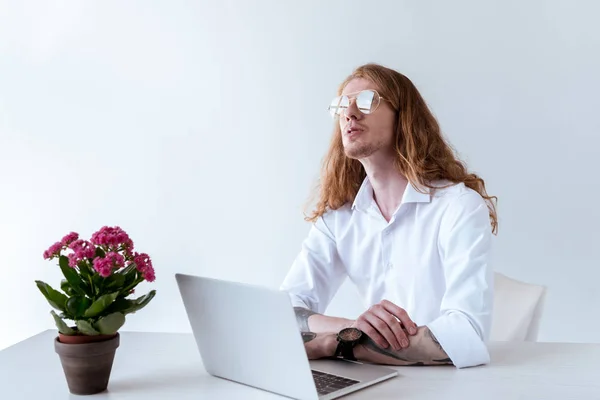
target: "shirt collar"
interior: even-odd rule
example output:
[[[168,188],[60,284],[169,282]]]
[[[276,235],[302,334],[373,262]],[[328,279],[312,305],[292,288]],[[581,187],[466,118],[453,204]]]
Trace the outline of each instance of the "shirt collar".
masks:
[[[365,177],[352,205],[352,209],[357,208],[362,210],[366,210],[374,203],[373,193],[373,189],[368,177]],[[408,203],[427,203],[431,202],[431,198],[430,189],[427,187],[422,187],[415,184],[415,186],[420,187],[423,194],[419,191],[409,182],[404,192],[401,204]]]
[[[430,188],[416,184],[413,185],[409,182],[403,196],[402,203],[427,203],[431,202],[431,193]],[[419,188],[419,190],[416,189]]]

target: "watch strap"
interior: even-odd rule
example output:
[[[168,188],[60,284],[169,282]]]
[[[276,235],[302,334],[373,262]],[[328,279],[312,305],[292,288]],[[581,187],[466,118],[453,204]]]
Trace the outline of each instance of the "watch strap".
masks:
[[[342,359],[353,361],[357,361],[356,357],[355,359],[353,348],[355,343],[351,343],[345,342],[340,340],[336,349],[335,356],[335,357],[340,358],[344,358]]]

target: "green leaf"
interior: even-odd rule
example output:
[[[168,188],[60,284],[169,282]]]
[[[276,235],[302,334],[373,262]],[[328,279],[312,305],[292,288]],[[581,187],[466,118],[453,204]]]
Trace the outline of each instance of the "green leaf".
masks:
[[[121,295],[127,296],[131,290],[137,286],[137,285],[143,281],[143,278],[138,270],[134,267],[131,271],[127,273],[125,277],[125,281],[122,289],[121,290]]]
[[[62,279],[61,282],[61,290],[68,296],[70,296],[74,295],[74,292],[70,285],[66,279]]]
[[[104,258],[106,254],[104,250],[102,248],[98,247],[96,247],[96,249],[95,253],[96,257]]]
[[[87,297],[92,298],[95,296],[94,290],[93,289],[90,283],[86,281],[82,281],[81,287],[84,291]]]
[[[131,300],[127,299],[121,297],[115,300],[115,301],[107,311],[112,312],[122,312],[123,314],[127,314],[134,313],[145,307],[152,299],[156,295],[156,291],[152,290],[147,294],[139,297],[139,298]]]
[[[94,287],[94,292],[93,297],[97,296],[98,295],[103,292],[103,283],[105,278],[96,273],[90,277],[92,283],[90,284]]]
[[[134,300],[135,305],[133,309],[134,310],[128,310],[128,312],[132,313],[138,311],[143,308],[154,298],[156,294],[156,290],[151,290],[150,292]]]
[[[72,315],[77,318],[83,316],[85,312],[90,306],[92,302],[87,297],[77,296],[69,298],[66,304],[66,310]]]
[[[40,291],[46,298],[50,305],[54,308],[64,312],[65,310],[65,306],[67,298],[64,294],[59,292],[54,289],[49,285],[42,281],[36,280],[36,284]]]
[[[80,261],[78,264],[79,269],[81,274],[83,278],[87,278],[93,275],[94,275],[94,270],[92,269],[87,261]]]
[[[84,296],[87,294],[82,288],[82,279],[75,269],[69,266],[69,261],[67,257],[61,255],[59,259],[59,265],[62,272],[65,277],[69,283],[72,289],[78,294]]]
[[[116,332],[123,326],[125,322],[125,315],[119,312],[115,312],[99,319],[93,326],[102,334],[112,334]]]
[[[78,330],[82,333],[86,335],[97,335],[100,333],[99,332],[95,330],[93,326],[88,321],[84,320],[77,320],[76,323]]]
[[[84,315],[86,317],[93,317],[97,316],[103,312],[111,303],[113,303],[119,294],[119,292],[115,292],[113,293],[101,296],[95,301],[91,305],[85,312]]]
[[[113,290],[117,290],[121,289],[124,285],[126,277],[124,275],[118,274],[112,274],[112,275],[106,278],[104,284],[104,288],[108,291]]]
[[[133,268],[129,270],[125,275],[124,273],[125,279],[125,285],[130,285],[137,279],[138,273],[138,272],[134,264],[131,266],[127,267],[126,269],[130,268],[133,266]]]
[[[130,308],[134,305],[133,301],[125,298],[121,296],[119,296],[109,307],[106,311],[108,313],[118,312],[122,312],[125,313],[124,311]]]
[[[137,269],[137,267],[135,263],[133,262],[132,261],[129,265],[120,271],[119,270],[119,274],[126,275]]]
[[[54,319],[59,332],[66,335],[73,335],[76,333],[74,330],[67,326],[67,325],[53,310],[50,311]]]
[[[61,255],[59,257],[59,265],[61,268],[62,270],[62,267],[66,267],[71,268],[69,265],[69,261],[67,256]]]
[[[97,293],[92,281],[92,277],[95,275],[95,271],[89,265],[88,261],[80,261],[78,264],[79,270],[81,274],[82,282],[82,287],[85,291],[88,297],[95,297]]]

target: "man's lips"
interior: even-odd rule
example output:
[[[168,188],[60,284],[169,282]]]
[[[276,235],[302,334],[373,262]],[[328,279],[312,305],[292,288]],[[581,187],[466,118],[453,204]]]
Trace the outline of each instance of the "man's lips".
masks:
[[[355,136],[363,132],[364,130],[363,128],[356,126],[349,126],[344,129],[344,134],[347,136]]]

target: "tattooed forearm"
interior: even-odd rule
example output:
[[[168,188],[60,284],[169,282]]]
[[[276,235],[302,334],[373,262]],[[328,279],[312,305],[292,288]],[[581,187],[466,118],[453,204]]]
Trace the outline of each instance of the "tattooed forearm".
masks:
[[[443,351],[443,349],[439,342],[432,332],[430,330],[428,327],[425,327],[425,333],[428,338],[429,338],[436,344],[439,349],[439,350]]]
[[[377,343],[367,336],[364,343],[364,346],[371,351],[377,353],[393,358],[397,360],[407,362],[411,362],[416,361],[406,358],[406,355],[402,355],[403,351],[390,350],[380,347]]]
[[[337,334],[333,333],[302,332],[304,343],[304,347],[307,355],[310,360],[323,358],[332,357],[338,344],[337,339]]]
[[[443,349],[443,348],[435,336],[430,330],[430,329],[426,327],[425,330],[426,335],[433,341],[441,352],[447,356],[446,352]],[[451,358],[447,357],[442,359],[437,360],[433,360],[434,362],[443,363],[447,363],[451,364],[452,363]]]
[[[435,365],[452,364],[451,360],[445,352],[437,340],[425,325],[419,328],[415,336],[410,337],[410,343],[409,347],[397,351],[390,348],[386,349],[381,347],[375,342],[367,336],[361,345],[362,349],[355,352],[356,356],[359,360],[363,361],[396,365],[409,365],[416,366]]]
[[[301,332],[304,343],[307,343],[311,341],[316,338],[317,334],[312,332]]]
[[[306,332],[310,331],[310,329],[308,325],[308,319],[311,315],[318,314],[308,309],[301,307],[294,307],[295,312],[298,325],[301,331]]]

